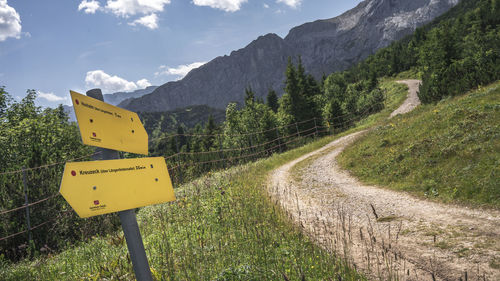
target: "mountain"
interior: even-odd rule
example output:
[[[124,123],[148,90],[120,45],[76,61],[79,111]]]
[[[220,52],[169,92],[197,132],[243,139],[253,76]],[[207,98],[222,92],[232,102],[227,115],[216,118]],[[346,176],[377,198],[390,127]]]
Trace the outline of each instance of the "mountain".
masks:
[[[243,102],[244,88],[251,86],[257,97],[264,97],[271,88],[282,94],[285,71],[288,57],[301,56],[304,67],[318,79],[323,73],[327,74],[336,71],[343,70],[365,58],[380,48],[387,46],[392,42],[412,33],[415,29],[442,14],[457,4],[459,0],[365,0],[354,8],[335,18],[307,23],[292,29],[284,39],[275,34],[269,34],[259,37],[244,48],[233,52],[228,56],[218,57],[197,69],[192,70],[183,80],[165,83],[150,94],[123,102],[119,105],[133,111],[160,112],[195,105],[207,105],[211,107],[223,109],[230,102]]]
[[[269,88],[278,89],[282,87],[283,73],[286,66],[288,57],[295,55],[288,44],[281,38],[273,33],[260,37],[242,49],[231,52],[230,56],[218,57],[204,65],[190,72],[181,80],[167,83],[161,86],[152,93],[141,98],[128,101],[119,105],[133,111],[161,112],[193,105],[207,105],[214,108],[224,109],[229,102],[243,100],[239,98],[244,94],[245,87],[250,86],[259,93],[266,93]]]
[[[143,89],[136,90],[132,92],[118,92],[111,94],[103,94],[104,101],[113,105],[117,105],[123,102],[134,98],[138,98],[144,95],[152,93],[159,86],[150,86]],[[76,117],[72,106],[67,105],[63,105],[64,110],[68,115],[70,121],[74,122],[76,121]]]
[[[107,94],[103,95],[104,101],[111,104],[116,105],[120,104],[123,100],[134,98],[138,98],[144,95],[151,93],[156,89],[159,87],[157,86],[150,86],[143,89],[136,90],[132,92],[118,92],[111,94]]]

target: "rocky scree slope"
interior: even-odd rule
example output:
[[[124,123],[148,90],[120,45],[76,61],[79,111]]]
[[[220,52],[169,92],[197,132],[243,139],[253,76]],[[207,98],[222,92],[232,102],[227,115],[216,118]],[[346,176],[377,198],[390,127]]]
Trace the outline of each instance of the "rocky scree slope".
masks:
[[[120,106],[136,111],[159,112],[194,105],[206,105],[223,110],[229,102],[242,102],[244,97],[244,89],[250,85],[258,97],[264,97],[271,88],[281,94],[288,57],[300,55],[306,69],[316,77],[336,71],[343,70],[365,58],[378,49],[387,46],[392,42],[412,33],[417,27],[429,22],[457,4],[459,0],[365,0],[354,8],[335,18],[307,23],[292,29],[284,39],[275,34],[269,34],[259,37],[244,48],[214,59],[201,67],[193,70],[182,80],[166,83],[151,93],[142,97],[122,102]]]

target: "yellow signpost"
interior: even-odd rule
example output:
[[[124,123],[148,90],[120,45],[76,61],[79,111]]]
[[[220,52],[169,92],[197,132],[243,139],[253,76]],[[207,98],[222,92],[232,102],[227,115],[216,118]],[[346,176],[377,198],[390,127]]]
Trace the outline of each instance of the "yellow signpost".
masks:
[[[148,136],[137,114],[133,112],[120,108],[104,102],[78,93],[70,90],[71,96],[83,143],[88,145],[146,155],[148,154]]]
[[[80,217],[84,218],[99,215],[131,209],[175,200],[174,192],[164,158],[159,157],[144,158],[109,160],[85,162],[72,162],[66,163],[60,188],[60,192]]]
[[[103,161],[79,162],[66,163],[59,192],[73,208],[78,215],[83,218],[110,213],[118,212],[127,244],[137,281],[153,281],[152,276],[137,222],[134,210],[136,208],[175,200],[174,192],[164,157],[121,159],[117,150],[148,155],[148,136],[137,114],[103,102],[103,97],[100,88],[87,91],[87,96],[71,91],[70,92],[82,138],[84,144],[105,148],[101,151]]]

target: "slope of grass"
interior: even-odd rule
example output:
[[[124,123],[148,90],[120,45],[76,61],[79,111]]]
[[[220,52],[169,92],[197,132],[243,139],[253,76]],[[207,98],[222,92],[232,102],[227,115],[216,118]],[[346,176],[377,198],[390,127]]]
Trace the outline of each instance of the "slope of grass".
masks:
[[[389,117],[391,113],[401,105],[406,98],[408,91],[408,87],[404,84],[399,83],[395,82],[399,79],[389,78],[382,78],[379,82],[379,87],[383,92],[385,96],[384,109],[378,113],[369,116],[357,122],[355,127],[342,134],[344,135],[371,127],[384,121]]]
[[[455,98],[448,98],[435,105],[423,105],[407,115],[400,115],[378,126],[342,153],[338,159],[341,165],[352,172],[355,176],[370,184],[376,184],[398,190],[408,191],[417,195],[446,202],[458,202],[500,208],[500,81],[489,86]]]
[[[407,89],[404,85],[397,84],[390,80],[384,80],[381,84],[387,95],[386,109],[359,122],[356,127],[339,135],[325,137],[297,149],[253,163],[208,175],[198,180],[176,189],[177,202],[142,208],[137,215],[154,278],[158,280],[288,280],[364,280],[361,276],[332,254],[321,249],[310,241],[269,198],[265,188],[267,177],[270,171],[302,155],[317,149],[341,136],[370,126],[386,118],[405,98]],[[110,236],[99,237],[56,255],[50,255],[12,265],[0,258],[0,280],[133,280],[134,276],[123,237],[123,233],[118,232]]]
[[[333,255],[317,247],[296,228],[268,197],[264,185],[269,171],[303,154],[318,148],[331,141],[334,137],[326,137],[304,147],[251,164],[212,174],[186,185],[176,190],[177,202],[142,208],[138,214],[138,218],[153,274],[157,280],[285,280],[285,276],[290,280],[299,280],[305,278],[311,280],[325,280],[329,279],[356,280],[363,279],[358,274]],[[133,280],[134,278],[122,232],[106,237],[99,237],[56,255],[13,264],[0,260],[0,280]]]

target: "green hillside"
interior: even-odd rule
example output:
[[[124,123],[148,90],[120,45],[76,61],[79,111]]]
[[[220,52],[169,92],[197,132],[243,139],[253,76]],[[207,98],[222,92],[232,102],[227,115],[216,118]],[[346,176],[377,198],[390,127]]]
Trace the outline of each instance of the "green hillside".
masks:
[[[176,202],[143,208],[137,214],[153,275],[158,280],[342,280],[365,280],[333,255],[323,250],[302,234],[301,229],[291,224],[287,216],[269,198],[264,186],[269,171],[294,159],[303,154],[314,150],[330,142],[334,137],[327,137],[304,147],[254,163],[211,174],[176,189]],[[133,280],[133,273],[122,231],[98,237],[55,255],[49,252],[49,258],[45,256],[12,264],[0,258],[0,275],[2,280]]]
[[[211,108],[205,105],[198,105],[164,112],[139,112],[139,115],[149,136],[153,136],[157,135],[161,132],[175,132],[179,126],[183,126],[186,128],[193,128],[198,124],[206,125],[205,124],[211,115],[217,124],[223,123],[225,116],[225,111],[223,110]]]
[[[355,176],[366,182],[413,193],[419,196],[435,199],[446,202],[459,202],[476,205],[484,205],[499,208],[500,204],[500,81],[458,97],[445,99],[435,105],[422,105],[411,113],[393,118],[378,126],[342,153],[338,159],[341,165],[352,172]]]

